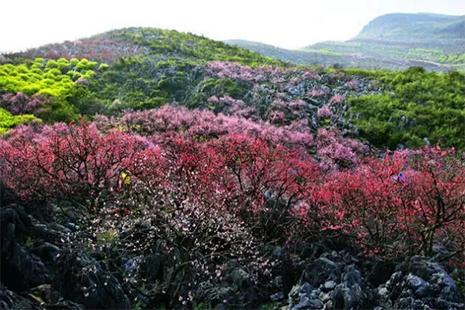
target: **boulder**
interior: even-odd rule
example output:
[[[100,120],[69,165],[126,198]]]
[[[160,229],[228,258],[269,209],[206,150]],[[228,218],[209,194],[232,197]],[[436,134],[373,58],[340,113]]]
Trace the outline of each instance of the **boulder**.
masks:
[[[395,272],[386,283],[378,287],[377,293],[380,304],[384,308],[407,309],[446,309],[450,310],[461,309],[465,309],[465,299],[458,290],[457,286],[452,278],[439,263],[435,262],[430,259],[418,256],[414,256],[406,263],[399,266],[399,271]]]
[[[99,262],[84,252],[70,252],[62,253],[56,264],[57,272],[54,282],[54,286],[62,297],[79,303],[83,305],[87,308],[100,309],[130,309],[130,301],[118,280],[109,272],[104,269]]]
[[[367,307],[371,302],[371,293],[360,271],[354,263],[356,260],[345,252],[323,253],[318,259],[311,262],[308,265],[302,275],[300,283],[293,287],[289,295],[289,309],[355,309]]]
[[[25,298],[5,288],[0,288],[0,309],[3,310],[26,309],[35,310],[44,309],[39,304]]]
[[[43,262],[48,263],[54,263],[58,259],[60,252],[61,254],[61,249],[58,247],[50,243],[46,242],[44,242],[39,245],[31,250],[34,254],[38,256]]]
[[[40,258],[28,251],[28,250],[16,241],[23,236],[27,230],[27,223],[28,219],[22,213],[20,208],[5,208],[0,210],[1,244],[0,254],[1,266],[1,281],[10,289],[21,292],[49,281],[48,271]]]

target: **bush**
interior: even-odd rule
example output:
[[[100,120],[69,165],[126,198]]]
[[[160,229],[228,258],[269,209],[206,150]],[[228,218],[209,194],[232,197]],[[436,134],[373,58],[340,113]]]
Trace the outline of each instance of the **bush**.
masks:
[[[90,82],[88,86],[89,92],[87,96],[80,100],[80,102],[97,99],[106,106],[110,113],[120,112],[124,110],[140,110],[154,108],[170,102],[184,100],[188,95],[191,87],[197,84],[200,76],[199,70],[196,64],[192,62],[188,62],[178,59],[159,60],[146,57],[137,56],[122,59],[109,68],[95,76]]]
[[[0,155],[2,160],[3,180],[6,185],[14,189],[22,197],[26,199],[66,199],[80,203],[86,203],[89,209],[95,209],[103,199],[109,199],[118,189],[121,173],[138,151],[144,150],[146,143],[143,139],[118,132],[113,132],[103,135],[93,126],[86,124],[66,126],[60,123],[36,132],[31,128],[24,128],[12,133],[8,141],[2,141]]]
[[[0,107],[1,107],[7,110],[11,113],[16,115],[19,114],[39,114],[44,107],[47,103],[47,98],[43,96],[38,95],[28,96],[20,92],[15,94],[7,93],[0,97]]]
[[[7,111],[1,108],[0,109],[0,135],[4,134],[10,129],[16,126],[32,122],[40,122],[40,120],[36,118],[32,115],[25,114],[23,115],[13,115]]]
[[[225,127],[220,135],[202,138],[189,132],[193,127],[178,131],[184,121],[176,118],[186,116],[176,110],[172,118],[163,120],[165,132],[146,131],[148,137],[141,137],[133,133],[111,130],[103,133],[91,124],[45,126],[37,131],[27,126],[12,131],[7,138],[0,140],[0,181],[25,199],[66,200],[86,206],[90,213],[110,205],[136,208],[153,200],[161,201],[174,210],[206,207],[214,212],[225,212],[249,225],[248,232],[264,240],[279,240],[283,242],[297,242],[329,234],[356,241],[357,246],[368,255],[396,258],[401,253],[434,255],[434,244],[441,244],[449,251],[450,257],[463,258],[465,245],[463,230],[465,223],[464,197],[465,189],[465,164],[450,150],[427,148],[416,151],[398,151],[381,158],[371,157],[359,158],[355,151],[359,145],[326,130],[317,135],[315,156],[310,156],[301,146],[289,144],[247,133],[231,133]],[[130,129],[146,130],[129,118],[125,118]],[[289,223],[295,223],[295,229],[289,230]],[[160,115],[171,112],[165,108]],[[328,161],[335,165],[328,168]]]
[[[1,105],[8,109],[14,113],[33,113],[46,121],[67,121],[78,119],[76,108],[70,102],[76,101],[84,81],[93,77],[94,73],[93,69],[96,67],[97,63],[86,59],[69,61],[63,58],[56,60],[45,60],[42,58],[37,58],[29,64],[24,64],[14,65],[10,64],[0,65],[0,92],[7,92],[3,97]]]
[[[465,243],[460,228],[465,226],[464,194],[465,190],[465,165],[449,151],[437,147],[424,149],[417,151],[400,151],[389,154],[383,159],[368,159],[354,171],[336,172],[315,194],[315,202],[319,209],[317,213],[308,213],[317,217],[310,219],[322,224],[322,229],[341,231],[357,241],[360,246],[365,249],[367,254],[395,258],[406,254],[410,255],[419,254],[429,256],[433,255],[433,246],[437,244],[445,245],[453,256],[462,257]]]
[[[198,84],[193,92],[193,96],[189,105],[194,108],[209,108],[217,112],[222,112],[224,111],[217,110],[215,106],[208,105],[208,99],[212,96],[218,96],[222,97],[226,96],[234,98],[240,98],[244,96],[247,90],[251,86],[244,83],[240,83],[234,80],[225,78],[227,79],[207,78],[209,79],[205,79]]]
[[[91,75],[92,69],[96,66],[96,62],[91,62],[85,59],[78,62],[74,66],[68,61],[64,59],[56,60],[45,60],[41,58],[37,58],[29,65],[22,64],[18,65],[6,64],[0,66],[0,87],[3,91],[12,93],[21,92],[30,95],[38,94],[49,95],[56,97],[62,97],[67,95],[74,86],[74,83],[77,79]]]

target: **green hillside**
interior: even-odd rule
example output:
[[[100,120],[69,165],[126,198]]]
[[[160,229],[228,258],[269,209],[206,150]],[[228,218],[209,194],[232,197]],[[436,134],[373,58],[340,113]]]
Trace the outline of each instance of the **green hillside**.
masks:
[[[129,28],[108,32],[78,41],[47,45],[22,53],[6,55],[7,63],[0,64],[0,107],[10,112],[3,117],[6,121],[3,131],[22,123],[35,120],[30,115],[49,123],[57,121],[75,121],[82,117],[90,119],[96,114],[117,116],[128,110],[146,110],[169,104],[212,110],[217,113],[237,109],[257,119],[274,122],[274,117],[282,112],[289,114],[279,103],[284,100],[302,107],[305,111],[295,112],[299,119],[313,122],[313,131],[322,125],[315,120],[315,111],[330,102],[334,106],[336,118],[324,121],[357,137],[362,137],[379,147],[395,148],[399,145],[419,146],[428,141],[463,149],[463,100],[464,78],[461,74],[426,73],[421,71],[391,72],[342,71],[333,69],[296,67],[245,49],[191,34],[152,28]],[[298,52],[245,41],[234,41],[239,44],[277,58],[293,57],[293,61],[302,65],[307,63],[331,65],[337,63],[356,67],[360,58],[348,55],[365,46],[355,42],[342,44],[334,43],[341,50],[337,53],[329,48],[314,48]],[[365,58],[364,64],[396,65],[395,61],[376,61]],[[333,104],[332,97],[345,99],[342,105]],[[400,49],[396,55],[403,55]]]
[[[47,99],[49,108],[47,113],[38,113],[41,117],[51,121],[75,120],[78,114],[116,113],[125,109],[143,109],[156,107],[169,102],[189,102],[189,98],[194,97],[195,87],[203,78],[206,64],[210,61],[226,61],[235,62],[253,67],[272,65],[282,67],[285,63],[248,50],[188,33],[152,28],[125,28],[104,33],[80,40],[46,45],[23,52],[5,55],[0,70],[0,94],[21,92],[27,95],[41,95]]]

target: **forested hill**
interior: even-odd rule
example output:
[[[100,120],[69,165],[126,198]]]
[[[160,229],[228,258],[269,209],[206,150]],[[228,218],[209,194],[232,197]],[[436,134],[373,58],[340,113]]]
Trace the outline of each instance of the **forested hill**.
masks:
[[[253,52],[226,44],[220,41],[216,41],[200,36],[188,33],[184,33],[173,30],[166,30],[154,28],[140,28],[134,27],[111,31],[75,41],[66,41],[62,43],[49,44],[38,48],[34,48],[23,52],[10,54],[9,57],[23,57],[30,58],[41,57],[54,59],[61,58],[85,58],[110,63],[120,58],[139,55],[152,56],[163,58],[173,57],[208,61],[212,60],[235,61],[250,65],[262,64],[279,64],[279,62]]]

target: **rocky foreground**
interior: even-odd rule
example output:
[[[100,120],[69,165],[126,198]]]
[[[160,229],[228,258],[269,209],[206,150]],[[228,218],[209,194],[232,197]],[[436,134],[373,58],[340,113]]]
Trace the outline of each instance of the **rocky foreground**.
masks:
[[[53,217],[31,206],[26,207],[10,203],[0,208],[2,287],[0,294],[0,309],[130,309],[135,303],[138,308],[157,308],[166,297],[153,286],[157,283],[162,288],[165,281],[173,281],[172,255],[154,246],[136,254],[128,250],[126,255],[119,253],[108,253],[110,247],[96,247],[92,249],[74,246],[75,238],[87,238],[83,228],[71,218],[56,222],[50,221]],[[366,260],[354,253],[339,249],[324,251],[316,246],[314,248],[302,249],[302,255],[289,255],[286,249],[279,247],[272,248],[272,256],[276,263],[272,269],[273,291],[258,291],[247,270],[231,260],[219,287],[195,287],[196,295],[208,296],[211,307],[217,309],[246,308],[279,309],[465,309],[464,296],[460,291],[457,283],[453,278],[459,279],[458,270],[447,270],[436,260],[415,256],[402,263],[394,265]],[[132,237],[145,235],[154,228],[148,222],[136,225],[131,233]],[[181,301],[177,304],[171,304],[170,308],[191,308],[204,309],[205,304],[195,306]],[[141,237],[140,242],[148,241]]]

